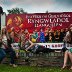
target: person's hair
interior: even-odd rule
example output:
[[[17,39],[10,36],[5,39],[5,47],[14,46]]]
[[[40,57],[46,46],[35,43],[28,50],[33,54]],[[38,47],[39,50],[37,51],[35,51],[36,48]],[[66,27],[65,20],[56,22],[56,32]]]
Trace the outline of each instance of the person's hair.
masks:
[[[9,37],[9,35],[6,29],[5,28],[5,32],[3,33],[3,31],[4,29],[1,30],[1,35],[3,36],[4,33],[5,34],[8,39]]]
[[[70,28],[69,28],[70,40],[71,38],[70,42],[72,43],[72,32]]]
[[[66,35],[67,36],[65,36],[63,41],[68,43],[72,44],[72,31],[71,30],[72,24],[68,27],[68,31]]]
[[[4,33],[3,32],[4,29],[2,29],[1,33],[2,35],[7,33],[6,29]]]

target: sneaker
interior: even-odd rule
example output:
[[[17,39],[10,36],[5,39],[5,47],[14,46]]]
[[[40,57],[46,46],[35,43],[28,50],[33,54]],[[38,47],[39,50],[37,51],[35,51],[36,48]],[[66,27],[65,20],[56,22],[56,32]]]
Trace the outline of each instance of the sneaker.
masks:
[[[70,69],[71,71],[72,69],[72,65]]]
[[[17,65],[13,64],[13,67],[17,67]]]
[[[29,51],[25,49],[26,52],[30,52]]]
[[[14,65],[10,63],[10,66]]]
[[[66,65],[61,68],[62,70],[68,67]]]

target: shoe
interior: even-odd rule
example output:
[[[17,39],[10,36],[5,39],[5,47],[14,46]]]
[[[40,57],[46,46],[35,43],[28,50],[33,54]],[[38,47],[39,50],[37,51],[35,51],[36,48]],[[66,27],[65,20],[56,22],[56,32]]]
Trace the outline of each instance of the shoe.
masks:
[[[68,70],[72,70],[72,66],[71,68]]]
[[[10,63],[10,66],[14,65]]]
[[[17,65],[13,64],[13,67],[17,67]]]
[[[66,66],[64,66],[61,68],[62,70],[66,68]]]
[[[16,55],[16,58],[19,58],[19,55]]]
[[[29,51],[25,49],[26,52],[30,52]]]

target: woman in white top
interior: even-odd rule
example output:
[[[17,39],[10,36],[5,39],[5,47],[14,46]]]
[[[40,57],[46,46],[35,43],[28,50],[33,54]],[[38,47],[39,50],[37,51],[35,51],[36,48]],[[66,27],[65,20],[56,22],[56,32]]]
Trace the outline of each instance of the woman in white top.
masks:
[[[68,55],[71,61],[72,64],[72,61],[72,47],[71,48],[65,51],[64,58],[64,63],[62,69],[66,68],[67,65]],[[72,45],[72,23],[69,28],[69,30],[66,35],[64,39],[65,42],[71,44]],[[71,64],[71,68],[70,68],[72,71],[72,66]]]
[[[4,48],[2,49],[6,52],[4,53],[9,53],[11,59],[10,64],[11,65],[14,67],[16,67],[15,63],[15,59],[16,55],[14,50],[11,48],[9,44],[12,44],[10,42],[10,38],[5,27],[4,29],[3,27],[2,32],[2,47],[0,48]]]

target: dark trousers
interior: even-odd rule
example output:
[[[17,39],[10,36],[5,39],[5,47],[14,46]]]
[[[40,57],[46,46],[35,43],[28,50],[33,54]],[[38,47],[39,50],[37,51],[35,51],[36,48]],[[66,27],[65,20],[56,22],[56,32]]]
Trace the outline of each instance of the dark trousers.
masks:
[[[11,64],[15,64],[15,60],[16,56],[15,51],[11,48],[7,48],[9,49],[4,49],[5,52],[9,54],[11,59],[10,62]]]
[[[0,48],[0,62],[5,58],[6,54],[4,50],[2,49],[4,48]]]
[[[48,53],[52,51],[52,49],[44,47],[45,46],[39,45],[37,46],[39,47],[35,47],[31,49],[28,50],[30,51],[37,54],[41,52],[44,53]]]

